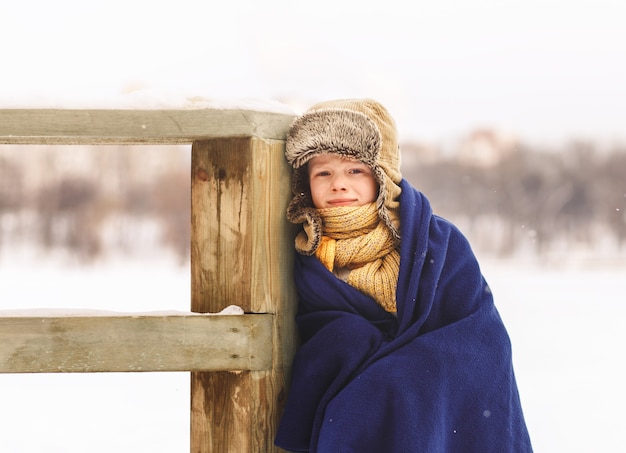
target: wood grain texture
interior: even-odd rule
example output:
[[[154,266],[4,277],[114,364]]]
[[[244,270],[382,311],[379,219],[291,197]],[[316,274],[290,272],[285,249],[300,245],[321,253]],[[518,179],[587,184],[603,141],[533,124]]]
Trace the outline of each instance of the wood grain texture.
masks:
[[[283,139],[293,116],[280,113],[255,111],[240,109],[227,110],[207,109],[169,110],[119,110],[25,109],[0,109],[0,144],[188,144],[194,141],[214,137],[255,136],[267,139]]]
[[[290,169],[284,157],[284,140],[293,115],[243,110],[192,109],[188,110],[82,110],[60,109],[0,109],[0,144],[192,144],[192,165],[191,310],[197,312],[217,312],[229,305],[240,305],[248,314],[227,319],[208,317],[131,317],[0,318],[0,372],[119,371],[142,371],[191,370],[191,452],[276,452],[273,440],[288,388],[290,366],[297,343],[295,324],[296,295],[292,279],[295,227],[287,222],[285,214],[290,197]]]
[[[192,373],[192,426],[191,451],[196,452],[267,452],[276,451],[273,440],[287,391],[288,371],[296,344],[294,317],[296,298],[292,277],[294,228],[286,221],[286,208],[291,196],[289,168],[284,158],[284,142],[249,137],[241,138],[221,138],[193,143],[192,153],[192,311],[211,312],[222,310],[224,304],[236,303],[251,313],[271,313],[275,316],[272,350],[273,360],[271,369],[264,371]]]
[[[229,370],[247,370],[270,369],[272,362],[272,352],[273,314],[258,315],[177,316],[113,316],[21,317],[0,317],[0,373],[59,372],[123,372]]]

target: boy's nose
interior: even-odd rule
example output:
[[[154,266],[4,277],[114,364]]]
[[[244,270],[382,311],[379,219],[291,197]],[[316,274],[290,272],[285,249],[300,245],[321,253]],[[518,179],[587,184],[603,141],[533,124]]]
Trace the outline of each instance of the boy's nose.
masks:
[[[345,178],[342,176],[335,176],[332,181],[332,190],[335,191],[346,190]]]

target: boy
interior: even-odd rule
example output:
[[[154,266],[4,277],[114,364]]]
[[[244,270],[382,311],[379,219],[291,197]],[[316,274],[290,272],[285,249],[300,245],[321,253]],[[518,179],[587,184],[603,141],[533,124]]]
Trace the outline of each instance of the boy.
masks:
[[[532,452],[512,368],[510,342],[475,257],[465,238],[453,225],[433,214],[427,199],[401,176],[395,123],[385,108],[374,100],[360,99],[320,103],[293,121],[286,144],[286,156],[293,169],[293,198],[288,208],[288,220],[303,226],[294,243],[297,252],[294,275],[299,297],[297,320],[301,342],[294,361],[290,392],[275,442],[278,447],[293,451],[336,452]]]

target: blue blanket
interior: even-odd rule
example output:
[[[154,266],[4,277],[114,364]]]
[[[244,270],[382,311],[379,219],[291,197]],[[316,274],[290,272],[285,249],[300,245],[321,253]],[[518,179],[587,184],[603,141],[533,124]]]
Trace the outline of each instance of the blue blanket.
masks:
[[[404,180],[401,185],[401,259],[397,291],[397,317],[386,312],[372,299],[335,277],[314,257],[297,255],[294,276],[300,300],[297,317],[301,343],[294,359],[290,392],[275,441],[276,445],[289,451],[378,453],[383,452],[528,452],[532,450],[521,407],[512,366],[510,341],[474,255],[466,239],[451,223],[434,215],[427,199]]]

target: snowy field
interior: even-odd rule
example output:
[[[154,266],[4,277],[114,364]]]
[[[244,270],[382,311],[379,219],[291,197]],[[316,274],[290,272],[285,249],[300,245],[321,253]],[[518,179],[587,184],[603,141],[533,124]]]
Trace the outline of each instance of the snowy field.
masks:
[[[626,442],[622,432],[626,403],[624,359],[623,347],[626,343],[626,266],[563,265],[559,268],[497,261],[484,261],[483,269],[495,295],[497,304],[513,341],[515,366],[523,405],[536,452],[607,452],[626,451]],[[13,453],[156,452],[189,452],[189,375],[185,373],[89,374],[0,375],[0,451]],[[160,259],[126,264],[119,262],[89,267],[61,267],[0,257],[0,309],[51,308],[87,308],[118,311],[189,310],[190,298],[189,268],[174,265]]]

